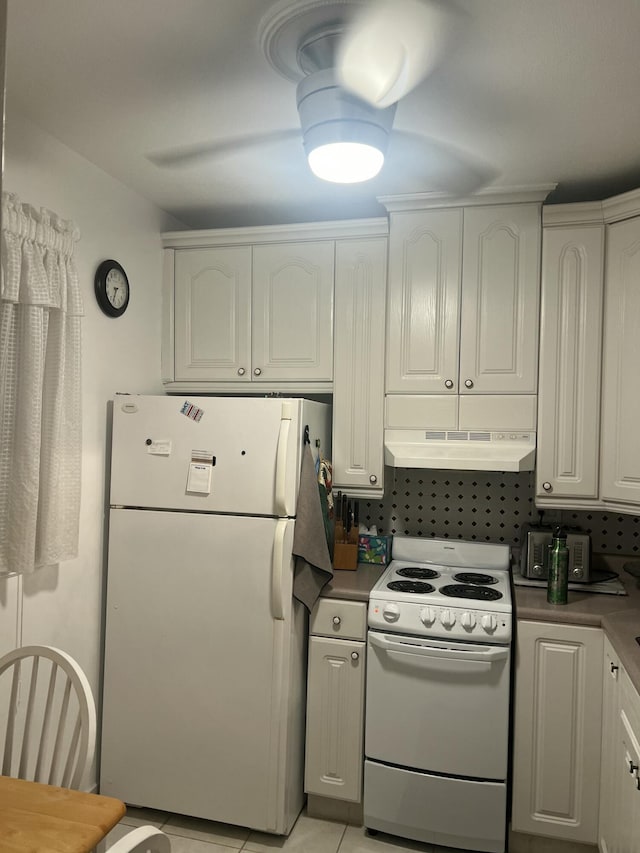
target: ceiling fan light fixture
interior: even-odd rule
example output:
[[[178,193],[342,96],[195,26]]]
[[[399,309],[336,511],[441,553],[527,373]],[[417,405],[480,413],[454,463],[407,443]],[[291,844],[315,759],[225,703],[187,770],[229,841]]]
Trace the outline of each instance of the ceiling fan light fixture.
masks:
[[[376,176],[382,167],[395,112],[395,105],[381,110],[344,91],[339,85],[333,69],[324,69],[309,75],[299,82],[297,89],[297,103],[303,135],[304,146],[312,172],[319,178],[338,183],[355,183],[368,180]]]
[[[322,144],[308,152],[308,161],[312,172],[318,177],[329,182],[340,183],[356,183],[369,180],[376,176],[380,171],[384,162],[384,153],[374,146],[359,142],[339,142]]]

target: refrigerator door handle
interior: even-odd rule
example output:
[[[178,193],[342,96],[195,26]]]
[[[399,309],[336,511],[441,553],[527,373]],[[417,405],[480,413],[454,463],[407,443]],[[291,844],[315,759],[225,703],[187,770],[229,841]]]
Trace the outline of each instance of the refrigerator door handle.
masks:
[[[282,412],[277,446],[276,463],[275,497],[276,513],[279,517],[294,516],[294,509],[287,506],[287,493],[286,489],[288,449],[293,407],[291,401],[283,401],[282,406]]]
[[[284,542],[288,524],[288,519],[277,519],[274,537],[274,541],[272,561],[272,574],[271,593],[273,618],[277,620],[284,620],[284,591],[283,587],[284,575]]]

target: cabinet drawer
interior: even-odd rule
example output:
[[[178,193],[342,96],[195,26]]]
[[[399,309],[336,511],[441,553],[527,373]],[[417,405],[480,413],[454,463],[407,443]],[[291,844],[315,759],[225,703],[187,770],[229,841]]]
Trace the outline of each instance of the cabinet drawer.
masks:
[[[334,599],[320,599],[312,611],[310,618],[310,634],[332,637],[341,637],[346,639],[365,640],[367,625],[367,607],[366,603]]]

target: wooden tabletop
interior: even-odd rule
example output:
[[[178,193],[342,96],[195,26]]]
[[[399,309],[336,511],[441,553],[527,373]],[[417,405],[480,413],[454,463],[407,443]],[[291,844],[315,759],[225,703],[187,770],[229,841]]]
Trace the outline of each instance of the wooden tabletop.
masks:
[[[89,853],[123,817],[126,811],[123,803],[114,798],[0,776],[0,852],[5,853]]]

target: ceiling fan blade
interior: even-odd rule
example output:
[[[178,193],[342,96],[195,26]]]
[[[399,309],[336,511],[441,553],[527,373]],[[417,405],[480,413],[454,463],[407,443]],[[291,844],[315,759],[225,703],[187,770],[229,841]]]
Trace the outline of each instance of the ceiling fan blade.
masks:
[[[302,132],[298,129],[291,129],[258,134],[232,137],[181,146],[161,151],[148,153],[146,157],[149,161],[162,168],[184,168],[196,165],[204,160],[220,157],[239,152],[246,149],[261,145],[277,143],[296,138],[302,139]]]
[[[394,129],[390,138],[388,156],[390,163],[397,162],[414,176],[415,180],[428,185],[427,189],[446,192],[456,197],[468,196],[494,181],[500,174],[494,167],[448,144],[415,133]]]
[[[462,14],[449,3],[441,0],[375,0],[370,4],[366,4],[356,14],[352,23],[345,32],[337,52],[336,69],[341,85],[364,100],[380,108],[388,107],[402,98],[427,76],[443,54],[462,19]]]

